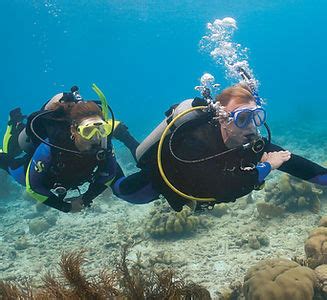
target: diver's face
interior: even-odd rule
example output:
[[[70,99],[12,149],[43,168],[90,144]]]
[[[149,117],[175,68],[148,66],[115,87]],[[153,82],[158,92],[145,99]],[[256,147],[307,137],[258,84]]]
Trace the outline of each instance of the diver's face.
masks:
[[[92,138],[88,139],[84,138],[82,135],[77,132],[76,127],[72,126],[71,128],[71,132],[74,137],[75,146],[76,146],[79,151],[83,152],[90,151],[93,149],[97,149],[101,148],[102,139],[99,135],[95,134]],[[93,116],[95,117],[89,117],[82,120],[78,125],[83,125],[99,123],[103,122],[102,118],[98,116]]]
[[[240,128],[236,126],[233,120],[224,120],[220,122],[221,126],[221,131],[223,140],[226,146],[230,149],[237,147],[252,141],[258,137],[258,130],[254,123],[250,122],[246,127]],[[239,104],[236,100],[232,99],[225,108],[226,112],[229,113],[241,109],[254,109],[257,107],[255,102],[252,102],[244,104]]]

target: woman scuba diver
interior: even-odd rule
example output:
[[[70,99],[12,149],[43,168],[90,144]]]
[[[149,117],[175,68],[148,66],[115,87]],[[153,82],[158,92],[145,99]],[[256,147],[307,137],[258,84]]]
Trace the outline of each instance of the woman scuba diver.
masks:
[[[100,97],[101,101],[82,101],[76,89],[69,93],[63,93],[55,96],[45,105],[41,111],[33,114],[28,117],[26,128],[19,136],[10,134],[6,145],[17,144],[17,139],[23,151],[17,158],[17,150],[14,158],[10,151],[0,152],[0,167],[6,170],[16,181],[25,186],[28,193],[39,202],[65,212],[76,212],[91,204],[93,199],[104,191],[114,180],[116,175],[122,176],[123,174],[117,163],[112,149],[111,138],[115,130],[114,124],[116,125],[111,109],[107,106],[105,98],[100,90],[94,85],[94,89]],[[135,150],[137,143],[129,134],[126,127],[126,131],[120,130],[131,147],[131,151]],[[89,183],[87,191],[81,195],[79,187],[85,183]],[[71,191],[78,191],[79,197],[71,197]],[[111,111],[111,119],[108,118]],[[13,148],[7,146],[7,150]]]
[[[232,202],[256,189],[260,189],[263,185],[265,178],[272,170],[277,169],[304,180],[323,185],[327,185],[327,169],[271,143],[270,130],[266,123],[266,113],[261,101],[251,84],[241,84],[225,89],[216,97],[215,102],[212,98],[207,80],[202,86],[203,98],[188,99],[174,106],[166,113],[166,117],[148,137],[141,143],[136,152],[140,172],[127,177],[120,178],[114,185],[115,194],[122,198],[132,202],[134,197],[140,204],[152,201],[162,194],[167,200],[174,210],[180,211],[185,204],[200,207],[208,207],[220,202]],[[268,138],[262,137],[259,130],[260,126],[265,126],[268,132]],[[143,194],[138,193],[143,190]]]

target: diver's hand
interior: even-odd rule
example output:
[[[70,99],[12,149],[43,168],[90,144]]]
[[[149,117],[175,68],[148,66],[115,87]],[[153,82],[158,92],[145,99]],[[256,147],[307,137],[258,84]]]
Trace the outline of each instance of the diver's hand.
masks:
[[[82,197],[78,196],[80,197],[74,197],[69,199],[71,202],[71,208],[70,212],[74,213],[77,212],[78,212],[85,208],[84,207]]]
[[[291,152],[287,151],[278,151],[273,152],[268,152],[267,154],[265,151],[261,159],[261,162],[267,162],[271,165],[272,169],[272,170],[277,169],[285,162],[289,160],[291,157]]]

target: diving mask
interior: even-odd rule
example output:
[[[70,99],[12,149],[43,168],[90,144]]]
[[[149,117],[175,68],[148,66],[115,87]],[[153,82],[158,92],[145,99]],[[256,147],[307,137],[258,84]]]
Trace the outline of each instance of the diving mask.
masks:
[[[111,133],[112,129],[112,122],[106,121],[101,121],[99,122],[92,122],[90,123],[77,126],[77,132],[85,139],[89,140],[96,136],[99,137],[104,138],[108,136]]]
[[[236,126],[241,129],[247,127],[251,122],[256,126],[258,127],[263,126],[266,120],[266,111],[261,107],[257,107],[252,109],[248,108],[236,109],[237,110],[231,112],[228,117],[230,122],[233,121]]]

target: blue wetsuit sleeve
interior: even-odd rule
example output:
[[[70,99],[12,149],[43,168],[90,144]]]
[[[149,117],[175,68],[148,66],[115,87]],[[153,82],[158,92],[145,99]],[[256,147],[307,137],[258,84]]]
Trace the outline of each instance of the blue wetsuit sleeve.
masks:
[[[71,204],[63,201],[65,195],[62,195],[59,197],[52,193],[49,186],[47,186],[47,177],[52,161],[51,151],[49,146],[42,143],[38,147],[35,152],[28,166],[26,174],[26,190],[28,194],[38,201],[44,204],[65,212],[71,211]]]
[[[318,175],[308,181],[312,182],[311,183],[327,186],[327,174],[322,174],[324,175]]]
[[[113,151],[108,151],[106,154],[106,159],[100,164],[95,176],[94,182],[91,183],[88,190],[83,195],[83,204],[88,207],[92,202],[94,198],[101,194],[103,191],[107,189],[115,178],[117,169],[117,164],[115,156]]]
[[[271,166],[269,162],[262,162],[257,165],[256,168],[258,172],[258,181],[259,183],[263,183],[263,182],[267,176],[268,176],[271,171]]]

